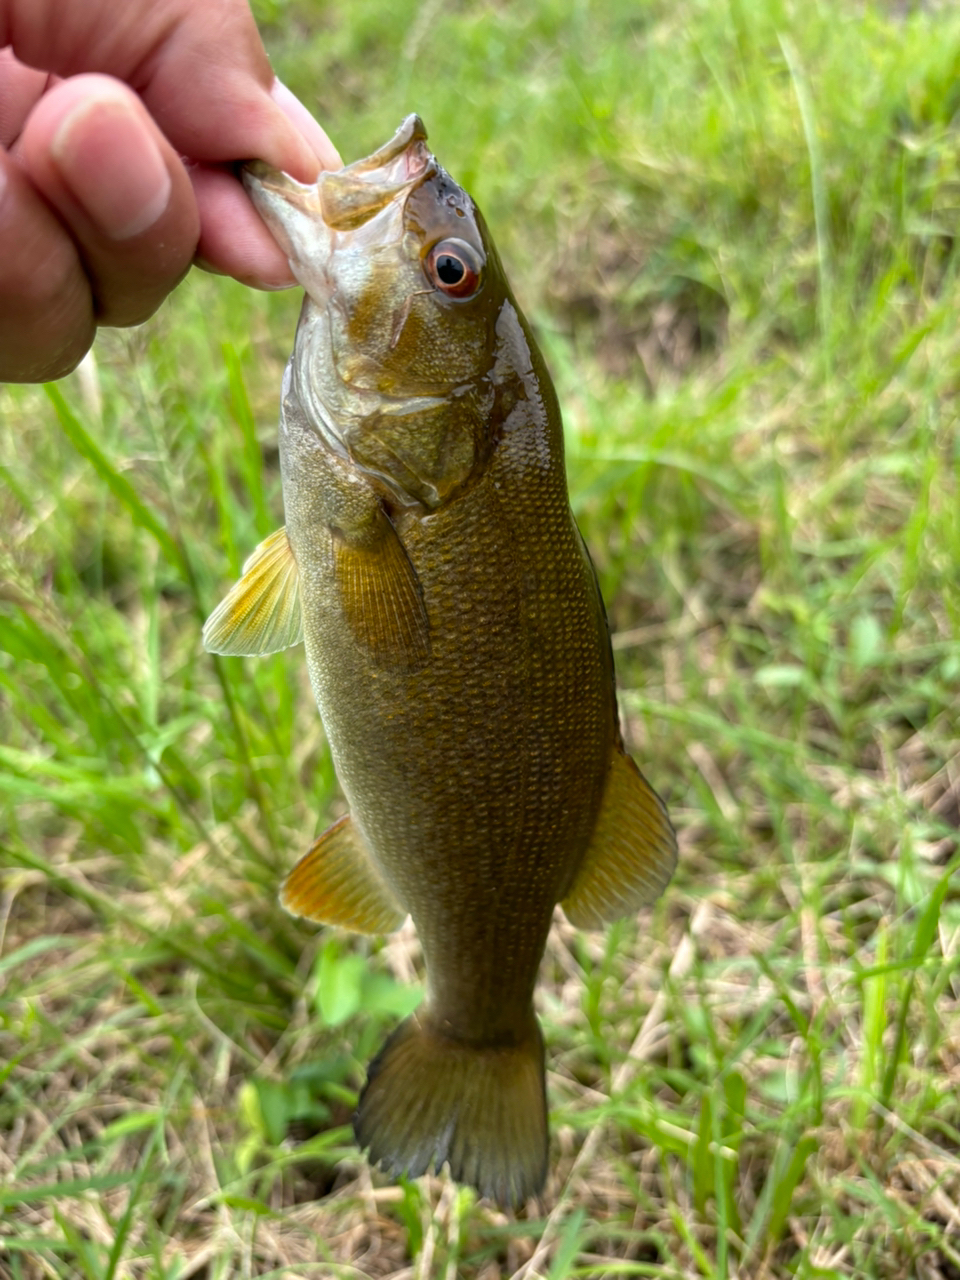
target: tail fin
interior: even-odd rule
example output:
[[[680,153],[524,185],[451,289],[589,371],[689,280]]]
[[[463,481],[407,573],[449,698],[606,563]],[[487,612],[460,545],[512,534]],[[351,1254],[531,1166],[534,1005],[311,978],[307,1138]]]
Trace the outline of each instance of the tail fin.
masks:
[[[424,1013],[411,1015],[393,1032],[371,1064],[353,1123],[359,1146],[370,1149],[370,1160],[393,1176],[403,1174],[414,1177],[449,1161],[451,1176],[501,1204],[517,1205],[541,1190],[546,1176],[548,1140],[543,1039],[532,1010],[528,1034],[516,1045],[476,1046],[444,1036]]]

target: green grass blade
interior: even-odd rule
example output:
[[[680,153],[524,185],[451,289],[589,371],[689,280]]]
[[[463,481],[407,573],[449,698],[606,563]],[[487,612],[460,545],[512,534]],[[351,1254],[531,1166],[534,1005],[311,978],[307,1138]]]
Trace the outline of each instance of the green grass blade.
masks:
[[[69,407],[57,384],[47,384],[44,389],[53,406],[62,429],[77,451],[90,462],[108,490],[129,514],[135,523],[147,531],[154,538],[170,564],[179,569],[182,565],[182,557],[179,547],[160,519],[145,503],[131,483],[113,465]]]

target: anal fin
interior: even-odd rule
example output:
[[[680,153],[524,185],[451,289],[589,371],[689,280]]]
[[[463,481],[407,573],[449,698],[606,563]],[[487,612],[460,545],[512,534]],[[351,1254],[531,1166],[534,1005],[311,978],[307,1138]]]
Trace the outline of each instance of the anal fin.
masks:
[[[599,928],[656,901],[672,876],[677,860],[676,836],[662,801],[627,754],[618,746],[613,751],[600,811],[592,838],[570,891],[561,904],[570,922],[580,928]]]
[[[208,652],[226,655],[262,655],[276,652],[301,642],[303,635],[298,569],[285,529],[280,528],[261,543],[246,561],[240,578],[203,626],[203,643]]]
[[[280,891],[280,903],[290,913],[321,924],[335,925],[364,934],[390,933],[402,924],[407,913],[394,899],[375,866],[359,832],[348,815],[329,828],[318,838],[285,879]]]

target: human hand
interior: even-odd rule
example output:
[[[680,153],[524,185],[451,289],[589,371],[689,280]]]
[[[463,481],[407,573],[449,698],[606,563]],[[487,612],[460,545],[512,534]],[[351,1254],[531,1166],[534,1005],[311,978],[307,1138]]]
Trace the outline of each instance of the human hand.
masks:
[[[92,343],[97,325],[129,326],[149,318],[194,262],[261,288],[281,288],[293,283],[288,265],[228,165],[256,157],[305,181],[314,181],[319,170],[341,165],[337,152],[307,110],[274,77],[246,0],[0,0],[0,381],[37,381],[60,377],[74,368]]]

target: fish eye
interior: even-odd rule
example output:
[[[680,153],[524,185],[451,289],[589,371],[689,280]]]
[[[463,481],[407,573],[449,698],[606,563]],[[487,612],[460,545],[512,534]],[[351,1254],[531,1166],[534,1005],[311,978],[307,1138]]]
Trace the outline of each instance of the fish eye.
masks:
[[[431,284],[448,296],[459,299],[469,298],[479,291],[482,283],[483,262],[479,254],[467,243],[458,239],[447,239],[439,242],[430,249],[424,260],[424,270]]]

